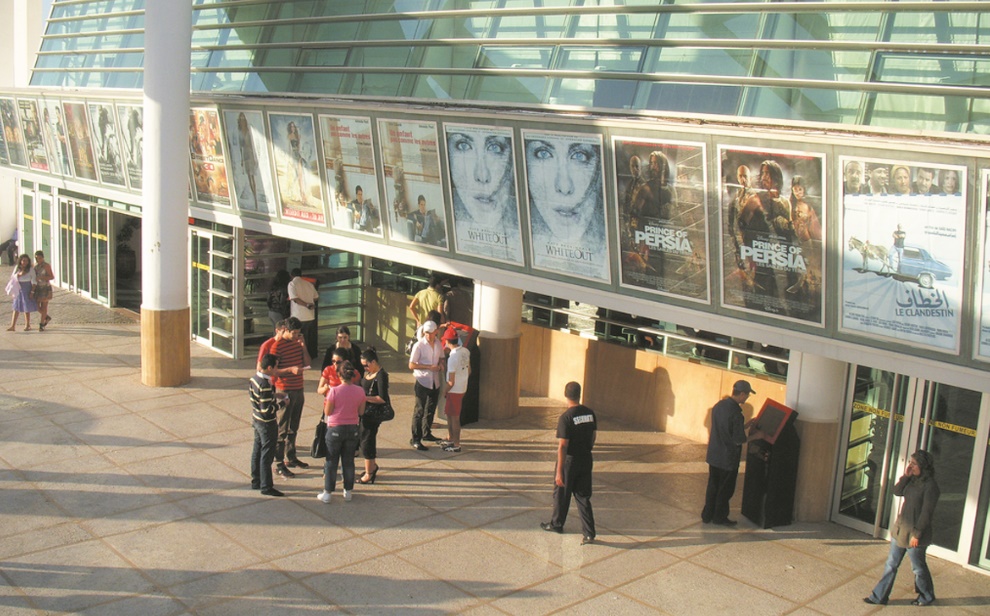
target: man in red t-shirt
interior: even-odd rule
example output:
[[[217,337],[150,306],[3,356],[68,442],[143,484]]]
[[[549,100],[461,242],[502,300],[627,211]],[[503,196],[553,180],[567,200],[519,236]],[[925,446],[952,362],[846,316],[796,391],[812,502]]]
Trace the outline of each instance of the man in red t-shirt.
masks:
[[[278,422],[278,437],[275,454],[277,472],[281,477],[292,478],[294,474],[289,467],[308,468],[308,464],[299,460],[296,453],[296,440],[304,403],[304,392],[303,369],[312,363],[300,333],[301,325],[298,319],[291,317],[286,320],[281,337],[277,336],[269,352],[280,358],[274,381],[277,391],[284,392],[287,396],[286,408]]]

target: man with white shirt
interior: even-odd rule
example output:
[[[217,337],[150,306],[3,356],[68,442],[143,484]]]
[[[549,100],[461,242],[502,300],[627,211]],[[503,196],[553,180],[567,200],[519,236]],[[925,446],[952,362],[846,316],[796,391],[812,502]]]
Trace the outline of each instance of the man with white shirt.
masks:
[[[442,340],[450,353],[447,359],[447,386],[445,412],[447,418],[448,432],[448,440],[441,446],[445,452],[460,452],[460,417],[462,401],[467,390],[470,371],[470,353],[461,343],[457,329],[448,326],[443,335]]]
[[[428,449],[422,442],[423,440],[434,441],[440,440],[432,435],[431,428],[439,398],[441,379],[441,369],[444,356],[443,348],[436,334],[437,324],[432,321],[426,321],[422,327],[423,337],[413,347],[408,365],[416,380],[414,388],[415,404],[411,427],[412,436],[410,443],[413,448],[423,452]]]
[[[301,332],[309,357],[316,357],[317,345],[317,324],[315,308],[319,294],[312,282],[302,277],[302,272],[300,268],[296,268],[291,271],[292,279],[288,285],[288,294],[290,301],[290,316],[299,319],[302,325]]]

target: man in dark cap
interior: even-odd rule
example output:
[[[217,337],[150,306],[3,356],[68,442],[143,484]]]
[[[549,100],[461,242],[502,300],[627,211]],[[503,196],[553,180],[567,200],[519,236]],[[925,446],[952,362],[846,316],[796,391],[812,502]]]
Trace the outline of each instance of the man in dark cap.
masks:
[[[748,381],[740,380],[734,384],[731,395],[722,399],[712,408],[710,437],[706,460],[709,465],[709,476],[706,493],[705,505],[701,515],[703,522],[727,526],[735,526],[737,521],[729,519],[729,503],[735,489],[743,444],[759,435],[757,430],[748,438],[745,431],[752,422],[745,422],[741,405],[755,392]]]

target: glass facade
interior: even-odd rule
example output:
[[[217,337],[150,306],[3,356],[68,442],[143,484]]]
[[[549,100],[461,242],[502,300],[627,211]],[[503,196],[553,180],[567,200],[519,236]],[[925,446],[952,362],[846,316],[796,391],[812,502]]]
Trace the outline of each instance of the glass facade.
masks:
[[[625,0],[444,0],[370,0],[347,2],[300,0],[193,0],[192,90],[197,92],[282,94],[296,93],[525,107],[560,105],[611,112],[694,113],[976,134],[990,133],[990,105],[982,91],[990,80],[990,60],[986,59],[990,4],[975,2],[862,2],[839,0],[800,3],[752,2],[747,3]],[[138,88],[142,85],[144,0],[56,0],[31,81],[36,86]]]

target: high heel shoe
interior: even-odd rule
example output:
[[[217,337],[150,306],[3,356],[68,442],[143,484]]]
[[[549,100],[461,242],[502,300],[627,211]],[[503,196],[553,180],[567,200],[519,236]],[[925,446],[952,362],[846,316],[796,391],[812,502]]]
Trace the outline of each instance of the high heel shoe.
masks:
[[[363,476],[356,481],[361,484],[374,484],[376,480],[377,474],[380,468],[377,464],[375,470],[369,475],[366,481]]]

